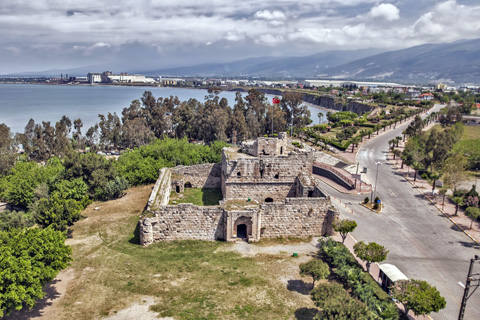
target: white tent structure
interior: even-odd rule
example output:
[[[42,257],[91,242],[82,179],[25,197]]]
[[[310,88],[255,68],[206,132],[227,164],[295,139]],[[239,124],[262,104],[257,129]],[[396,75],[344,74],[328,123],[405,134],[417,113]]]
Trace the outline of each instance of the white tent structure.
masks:
[[[389,264],[381,264],[383,265],[379,265],[380,270],[378,282],[388,293],[389,291],[389,287],[397,282],[397,281],[402,280],[408,280],[408,279],[395,265]]]

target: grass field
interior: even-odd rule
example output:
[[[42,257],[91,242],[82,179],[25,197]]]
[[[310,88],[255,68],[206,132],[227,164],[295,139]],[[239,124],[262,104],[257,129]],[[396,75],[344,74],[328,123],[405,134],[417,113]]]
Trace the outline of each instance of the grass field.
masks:
[[[464,130],[461,140],[476,139],[480,139],[480,126],[464,126]]]
[[[191,203],[195,205],[202,206],[211,206],[218,205],[219,201],[223,199],[221,189],[195,188],[185,188],[183,194],[177,194],[174,190],[171,194],[169,204],[187,203]]]
[[[232,247],[230,243],[190,241],[159,243],[144,247],[138,245],[138,217],[144,208],[152,186],[145,186],[130,189],[125,197],[114,201],[93,203],[82,213],[84,218],[76,223],[67,242],[73,248],[73,260],[71,267],[76,275],[68,284],[68,291],[61,301],[57,319],[99,319],[113,315],[133,304],[153,299],[155,303],[149,307],[161,317],[173,317],[177,319],[311,319],[313,304],[308,295],[287,289],[286,279],[298,279],[298,264],[311,258],[305,256],[295,259],[286,254],[261,254],[251,257],[242,257],[239,253],[227,251]]]

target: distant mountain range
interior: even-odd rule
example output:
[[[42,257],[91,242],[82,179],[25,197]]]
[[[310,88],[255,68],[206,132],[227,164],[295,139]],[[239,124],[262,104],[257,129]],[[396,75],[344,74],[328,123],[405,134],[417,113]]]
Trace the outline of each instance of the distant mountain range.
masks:
[[[253,58],[235,61],[227,63],[211,64],[205,64],[186,67],[164,69],[144,71],[147,74],[157,74],[177,76],[237,76],[260,77],[283,78],[300,78],[307,75],[311,76],[324,73],[331,68],[335,67],[382,52],[382,50],[376,49],[363,49],[361,50],[347,50],[327,51],[308,56],[298,57],[267,57]]]
[[[326,77],[331,78],[364,79],[396,81],[415,83],[444,82],[449,83],[480,83],[480,39],[464,41],[465,40],[447,44],[427,44],[413,47],[401,50],[386,52],[354,61],[331,69],[326,72]]]
[[[407,83],[434,83],[438,82],[451,83],[480,83],[480,39],[458,41],[446,44],[427,44],[400,50],[384,52],[378,49],[348,50],[327,51],[308,56],[298,57],[264,57],[252,58],[225,63],[202,64],[185,67],[143,70],[137,69],[123,70],[111,67],[91,66],[66,70],[53,70],[30,73],[26,72],[21,75],[59,75],[60,73],[72,75],[84,75],[88,72],[110,70],[116,70],[120,72],[141,73],[148,75],[176,76],[183,77],[188,76],[211,77],[252,77],[282,79],[294,78],[367,80],[374,81],[391,81]]]

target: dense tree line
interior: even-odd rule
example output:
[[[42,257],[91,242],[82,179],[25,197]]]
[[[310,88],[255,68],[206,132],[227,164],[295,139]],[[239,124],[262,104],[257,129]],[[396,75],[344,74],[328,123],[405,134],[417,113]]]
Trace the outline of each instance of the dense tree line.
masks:
[[[72,122],[68,117],[64,116],[53,125],[47,121],[37,123],[31,118],[27,124],[24,131],[13,139],[9,130],[4,124],[0,128],[0,163],[5,165],[0,170],[11,167],[13,158],[5,156],[7,150],[21,144],[28,158],[37,161],[45,161],[54,155],[62,157],[71,149],[83,149],[87,148],[98,150],[125,149],[139,147],[148,144],[156,139],[167,137],[201,140],[208,144],[217,141],[241,141],[263,135],[287,130],[289,126],[300,128],[310,124],[310,113],[306,106],[302,104],[302,93],[294,92],[286,92],[283,96],[280,104],[270,104],[264,93],[254,89],[249,90],[245,96],[237,92],[233,108],[229,106],[227,99],[219,97],[220,89],[212,88],[205,97],[204,103],[193,98],[183,102],[174,96],[155,98],[150,91],[145,91],[140,99],[133,100],[129,106],[124,108],[121,115],[114,113],[98,114],[99,121],[82,135],[83,123],[81,119],[76,119]]]

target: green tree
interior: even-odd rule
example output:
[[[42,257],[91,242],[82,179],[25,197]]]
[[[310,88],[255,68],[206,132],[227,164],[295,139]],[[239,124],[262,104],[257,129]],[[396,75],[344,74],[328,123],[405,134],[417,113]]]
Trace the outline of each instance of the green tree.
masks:
[[[367,272],[369,272],[371,263],[376,262],[380,262],[385,260],[389,251],[384,247],[374,242],[365,244],[362,240],[354,245],[354,251],[357,256],[362,260],[366,262]]]
[[[318,115],[319,120],[319,124],[322,124],[323,122],[324,113],[323,112],[319,112]]]
[[[302,104],[303,93],[299,92],[287,91],[282,95],[281,105],[282,109],[285,113],[287,123],[295,128],[301,128],[306,126],[311,123],[310,116],[310,112],[306,106]]]
[[[45,283],[54,279],[60,270],[66,268],[71,258],[71,248],[64,244],[66,238],[65,234],[49,228],[43,229],[29,228],[27,229],[13,229],[9,231],[0,232],[0,268],[2,276],[0,278],[0,317],[7,315],[14,310],[19,310],[26,306],[31,309],[35,303],[36,299],[42,298],[45,294],[42,290]]]
[[[480,208],[476,207],[469,207],[465,210],[465,214],[471,219],[471,222],[470,229],[472,229],[473,223],[480,215]]]
[[[467,159],[463,155],[459,154],[455,154],[447,159],[443,168],[444,178],[445,182],[453,186],[454,191],[456,190],[458,183],[464,180],[465,176],[465,167],[467,163]]]
[[[300,269],[300,272],[299,272],[301,276],[311,276],[313,280],[313,287],[315,287],[315,281],[318,280],[326,278],[330,273],[330,271],[328,265],[317,259],[315,259],[299,265]]]
[[[452,200],[454,202],[455,206],[455,211],[454,215],[457,216],[458,210],[460,205],[463,205],[463,197],[453,197]]]
[[[353,232],[357,226],[357,225],[356,221],[347,219],[341,220],[340,219],[334,221],[333,226],[334,231],[339,232],[342,238],[342,244],[343,244],[348,234],[349,233]]]
[[[14,141],[9,127],[2,123],[0,125],[0,175],[4,175],[4,174],[8,173],[13,166],[15,162],[16,155]]]
[[[413,311],[415,315],[427,315],[433,312],[437,312],[446,307],[446,300],[440,294],[436,287],[429,284],[425,281],[411,279],[413,280],[399,280],[392,288],[392,297],[404,305],[405,313],[408,314],[409,310]]]

